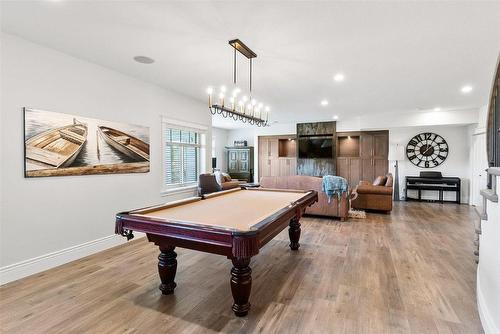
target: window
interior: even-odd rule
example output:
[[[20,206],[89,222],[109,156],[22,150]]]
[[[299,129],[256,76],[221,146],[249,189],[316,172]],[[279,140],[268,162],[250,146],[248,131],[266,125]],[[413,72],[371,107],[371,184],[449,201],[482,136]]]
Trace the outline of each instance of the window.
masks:
[[[163,160],[164,182],[164,188],[168,189],[192,186],[196,185],[198,180],[198,176],[202,171],[202,151],[204,151],[204,131],[200,129],[191,128],[163,122]]]

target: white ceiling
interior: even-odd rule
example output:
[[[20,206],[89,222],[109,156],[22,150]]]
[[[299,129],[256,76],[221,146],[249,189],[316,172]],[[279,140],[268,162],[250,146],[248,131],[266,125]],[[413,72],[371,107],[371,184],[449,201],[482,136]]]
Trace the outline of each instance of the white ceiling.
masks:
[[[227,43],[229,39],[240,38],[259,55],[254,62],[254,96],[272,106],[272,120],[283,122],[331,119],[334,114],[343,120],[357,116],[408,112],[440,106],[443,110],[476,107],[486,104],[495,64],[500,48],[500,2],[295,2],[245,2],[89,1],[2,1],[2,30],[175,91],[206,102],[205,90],[208,85],[232,84],[232,50]],[[241,58],[239,85],[245,89],[247,82],[247,63]],[[138,64],[131,59],[137,55],[145,55],[157,60],[153,65]],[[466,84],[472,85],[474,89],[469,95],[460,94],[460,87]],[[343,72],[347,79],[342,83],[333,82],[333,74]],[[320,101],[325,98],[331,103],[326,107],[320,107]]]

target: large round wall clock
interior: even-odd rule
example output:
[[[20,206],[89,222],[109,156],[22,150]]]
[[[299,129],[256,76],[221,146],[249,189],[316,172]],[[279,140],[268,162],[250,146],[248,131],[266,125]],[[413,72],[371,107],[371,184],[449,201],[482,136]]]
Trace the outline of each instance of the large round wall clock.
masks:
[[[417,135],[412,138],[407,145],[406,154],[409,160],[416,166],[424,168],[432,168],[437,166],[444,162],[448,155],[449,149],[448,145],[444,138],[434,133],[425,132]]]

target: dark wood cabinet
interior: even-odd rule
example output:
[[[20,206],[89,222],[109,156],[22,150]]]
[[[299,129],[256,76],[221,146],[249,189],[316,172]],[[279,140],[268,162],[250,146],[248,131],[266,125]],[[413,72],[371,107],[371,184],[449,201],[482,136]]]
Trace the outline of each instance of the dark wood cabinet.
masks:
[[[389,138],[388,131],[383,131],[380,133],[375,133],[371,136],[373,136],[373,158],[376,159],[383,159],[387,160],[388,156],[389,144]]]
[[[387,174],[388,170],[388,159],[389,137],[388,131],[363,131],[360,135],[360,153],[362,161],[361,166],[361,179],[367,181],[373,181],[374,178],[378,176]]]
[[[337,134],[337,152],[340,154],[337,157],[337,175],[341,176],[347,179],[352,189],[362,180],[371,182],[376,176],[388,174],[388,158],[389,136],[388,131],[361,131],[359,132],[345,132]]]
[[[345,178],[351,186],[357,185],[361,179],[360,180],[361,168],[361,159],[358,157],[337,157],[337,175]]]
[[[364,158],[362,159],[361,160],[361,179],[366,181],[370,181],[371,182],[374,178],[375,173],[374,172],[373,159],[369,158]]]
[[[229,174],[232,178],[246,180],[249,182],[253,182],[253,147],[247,146],[243,147],[226,147],[227,155],[227,169]]]

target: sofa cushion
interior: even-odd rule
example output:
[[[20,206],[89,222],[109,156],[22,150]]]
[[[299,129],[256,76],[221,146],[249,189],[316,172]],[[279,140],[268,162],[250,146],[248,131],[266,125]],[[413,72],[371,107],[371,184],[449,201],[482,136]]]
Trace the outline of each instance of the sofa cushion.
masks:
[[[387,177],[387,179],[385,185],[387,187],[392,187],[393,185],[393,178],[392,174],[388,174]]]
[[[385,186],[387,179],[387,177],[385,176],[377,176],[377,178],[373,181],[372,185],[377,186]]]
[[[230,180],[232,181],[222,183],[222,190],[226,190],[236,188],[240,186],[242,184],[246,182],[244,181],[234,180]]]
[[[381,186],[367,185],[359,185],[356,189],[356,193],[361,194],[372,194],[391,195],[392,193],[392,188],[390,187]]]

